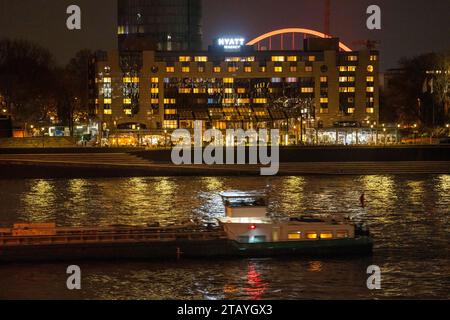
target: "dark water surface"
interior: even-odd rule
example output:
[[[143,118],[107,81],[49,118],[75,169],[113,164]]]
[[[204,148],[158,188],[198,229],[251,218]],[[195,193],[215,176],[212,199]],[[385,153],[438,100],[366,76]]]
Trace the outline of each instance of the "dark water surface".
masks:
[[[0,265],[0,299],[16,298],[55,299],[292,299],[437,298],[450,299],[450,262],[449,258],[450,230],[450,175],[431,175],[426,176],[345,176],[341,177],[319,176],[260,178],[231,177],[227,178],[135,178],[68,180],[0,180],[0,226],[9,226],[18,221],[46,222],[55,221],[61,226],[84,226],[118,224],[145,224],[150,221],[170,223],[183,219],[197,217],[209,221],[224,214],[219,192],[229,190],[264,190],[270,185],[271,214],[279,216],[312,213],[325,215],[344,214],[369,225],[375,237],[375,249],[373,257],[340,259],[258,259],[191,261],[131,262],[78,262],[82,270],[82,290],[74,292],[66,288],[66,264],[16,264]],[[367,267],[374,264],[380,266],[382,271],[382,290],[372,292],[366,288]],[[367,209],[359,207],[359,197],[363,189],[366,193]]]

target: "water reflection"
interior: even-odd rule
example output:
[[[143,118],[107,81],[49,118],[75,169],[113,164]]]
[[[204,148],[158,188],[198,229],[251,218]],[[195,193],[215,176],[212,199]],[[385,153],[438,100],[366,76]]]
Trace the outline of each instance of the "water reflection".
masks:
[[[261,274],[257,270],[257,266],[253,263],[249,263],[247,274],[247,287],[244,288],[247,296],[252,300],[260,300],[264,295],[269,284],[263,280]]]
[[[185,178],[151,178],[0,181],[0,225],[8,226],[18,221],[55,222],[62,226],[83,225],[134,224],[141,225],[155,220],[165,224],[195,217],[210,221],[225,214],[219,193],[226,190],[270,191],[270,214],[279,216],[318,213],[324,215],[344,214],[369,224],[375,238],[375,250],[373,259],[357,259],[309,261],[301,259],[283,260],[184,261],[174,262],[85,264],[83,268],[86,284],[82,293],[68,293],[64,286],[65,270],[62,265],[0,266],[0,298],[4,297],[124,299],[236,299],[360,298],[425,297],[448,298],[448,245],[450,241],[450,175],[431,176],[344,176],[340,177],[318,176],[261,178],[257,177]],[[383,270],[383,291],[369,292],[365,286],[367,265],[378,264]],[[362,191],[366,191],[367,207],[362,209],[358,199]],[[33,290],[29,290],[30,278],[33,282]]]

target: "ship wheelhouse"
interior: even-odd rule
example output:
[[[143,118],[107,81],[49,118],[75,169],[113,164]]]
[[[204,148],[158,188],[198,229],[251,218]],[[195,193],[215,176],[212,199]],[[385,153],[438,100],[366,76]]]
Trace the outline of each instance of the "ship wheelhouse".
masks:
[[[268,214],[268,209],[267,198],[265,194],[259,193],[229,192],[221,194],[226,212],[226,217],[218,219],[229,239],[242,243],[259,243],[282,242],[316,241],[333,240],[355,238],[355,226],[342,219],[321,219],[305,216],[297,218],[271,219]]]

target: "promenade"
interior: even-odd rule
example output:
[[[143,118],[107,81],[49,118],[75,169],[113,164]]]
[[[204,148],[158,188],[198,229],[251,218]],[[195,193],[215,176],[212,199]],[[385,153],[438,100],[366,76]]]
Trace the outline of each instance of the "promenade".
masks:
[[[96,177],[172,176],[259,176],[261,165],[183,165],[177,166],[165,161],[157,161],[151,160],[151,154],[144,158],[141,152],[135,153],[120,152],[116,153],[112,152],[104,153],[90,152],[57,153],[0,154],[0,178],[64,178],[71,177],[75,178]],[[310,174],[341,175],[423,174],[450,174],[450,162],[447,158],[442,161],[332,161],[280,162],[279,175],[290,176]]]

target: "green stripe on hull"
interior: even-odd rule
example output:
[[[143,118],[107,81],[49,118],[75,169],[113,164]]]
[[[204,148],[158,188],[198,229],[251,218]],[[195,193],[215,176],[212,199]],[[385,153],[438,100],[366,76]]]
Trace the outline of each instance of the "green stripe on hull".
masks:
[[[269,242],[271,243],[253,243],[255,244],[233,242],[233,244],[241,256],[275,256],[284,255],[288,256],[295,255],[330,255],[334,256],[354,254],[371,254],[373,247],[373,240],[369,237],[359,237],[361,238],[349,239],[315,240],[307,241]]]

